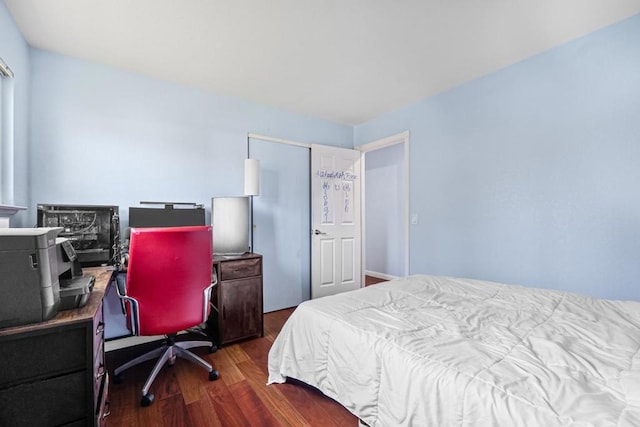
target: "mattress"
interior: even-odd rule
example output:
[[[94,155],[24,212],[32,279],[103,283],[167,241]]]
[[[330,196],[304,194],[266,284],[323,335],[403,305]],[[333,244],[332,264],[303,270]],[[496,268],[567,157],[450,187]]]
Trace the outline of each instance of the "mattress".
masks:
[[[449,277],[412,276],[345,293],[305,302],[299,305],[282,328],[269,353],[269,384],[280,383],[292,378],[305,382],[337,401],[369,426],[640,426],[640,302],[601,300],[563,292]]]

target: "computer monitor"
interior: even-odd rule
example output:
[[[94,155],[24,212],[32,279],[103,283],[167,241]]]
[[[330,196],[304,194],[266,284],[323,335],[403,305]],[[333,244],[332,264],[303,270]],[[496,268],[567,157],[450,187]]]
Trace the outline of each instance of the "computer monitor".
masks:
[[[189,226],[198,226],[205,225],[205,210],[203,207],[187,208],[159,208],[137,207],[129,207],[129,227],[166,227]]]
[[[213,237],[214,254],[219,255],[241,255],[249,250],[249,197],[214,197],[212,200],[212,215]]]

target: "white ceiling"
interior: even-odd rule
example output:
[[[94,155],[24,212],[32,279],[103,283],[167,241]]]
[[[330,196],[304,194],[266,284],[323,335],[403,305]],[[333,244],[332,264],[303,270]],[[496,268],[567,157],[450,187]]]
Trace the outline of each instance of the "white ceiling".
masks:
[[[354,125],[486,74],[640,12],[640,0],[252,0],[3,0],[29,44],[37,48],[113,66],[161,79],[341,123]]]

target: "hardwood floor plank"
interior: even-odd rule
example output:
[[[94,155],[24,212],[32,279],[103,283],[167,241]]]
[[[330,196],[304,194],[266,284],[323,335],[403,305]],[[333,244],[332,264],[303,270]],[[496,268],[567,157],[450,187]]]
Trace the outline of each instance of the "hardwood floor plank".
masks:
[[[210,400],[218,417],[223,425],[231,427],[242,427],[252,425],[235,401],[235,398],[227,386],[223,381],[214,381],[206,388]]]
[[[282,328],[282,327],[291,314],[295,309],[295,307],[290,308],[268,313],[264,318],[264,335],[271,341],[273,341]]]
[[[131,386],[119,384],[115,384],[111,381],[109,397],[110,405],[110,415],[107,419],[107,423],[111,420],[118,420],[118,425],[124,427],[133,427],[137,425],[137,412],[130,409],[132,402],[138,401],[139,402],[141,394],[138,390]]]
[[[240,344],[233,344],[225,348],[226,352],[234,363],[239,363],[248,360],[248,356],[243,350]]]
[[[158,374],[148,391],[154,395],[156,399],[161,400],[176,395],[180,395],[181,391],[179,384],[175,367],[167,365],[165,365]],[[143,370],[143,379],[137,382],[137,389],[141,392],[144,383],[151,372],[154,366],[149,367],[151,368]],[[180,360],[179,363],[188,363],[188,362]],[[131,368],[135,371],[136,367]]]
[[[260,367],[265,374],[265,383],[266,381],[266,375],[268,372],[268,353],[273,343],[265,338],[257,338],[252,340],[241,343],[240,345],[242,349],[248,357],[248,360],[254,361],[256,365]]]
[[[387,279],[383,279],[367,275],[366,277],[365,275],[365,286],[369,286],[375,284],[387,281]]]
[[[290,426],[294,427],[311,425],[307,421],[294,406],[285,398],[277,387],[265,387],[267,376],[253,361],[246,361],[237,366],[243,373],[248,382],[263,403],[278,420],[281,426]]]
[[[185,404],[189,404],[202,399],[206,396],[203,386],[209,382],[209,374],[207,370],[188,360],[177,357],[175,364],[171,367],[167,365],[166,369],[174,370],[174,383],[177,383],[179,390],[182,394]],[[209,347],[195,347],[188,350],[215,366],[216,363],[210,358]]]
[[[231,385],[237,382],[244,380],[244,376],[238,368],[236,363],[231,356],[229,349],[232,347],[227,347],[217,351],[214,355],[210,355],[208,359],[213,359],[215,355],[215,368],[220,372],[220,379],[217,381],[224,381],[226,385]]]
[[[139,407],[140,399],[137,399],[135,407],[141,409],[135,413],[137,413],[137,421],[136,426],[145,427],[161,427],[165,426],[162,414],[162,406],[157,404],[157,401],[149,407]],[[119,424],[114,424],[112,425],[116,426]]]
[[[234,400],[243,413],[246,418],[252,420],[260,420],[260,425],[264,427],[275,427],[281,425],[272,414],[247,381],[243,381],[229,386],[229,390],[233,395]]]
[[[163,426],[180,427],[191,427],[191,423],[189,419],[189,415],[184,401],[180,395],[176,395],[161,400],[156,404],[160,407],[160,411],[162,415]]]
[[[223,427],[223,425],[216,413],[213,405],[208,397],[187,405],[187,409],[192,427]]]
[[[136,390],[135,400],[138,404],[142,396],[141,392],[145,382],[152,371],[156,361],[148,361],[139,365],[129,368],[121,374],[122,384],[118,384],[112,385],[112,392],[116,392],[117,389],[124,386],[131,387]],[[178,384],[176,375],[172,366],[165,365],[158,374],[149,391],[157,398],[162,399],[171,396],[180,394],[180,388]]]
[[[282,384],[275,384],[268,387],[277,387],[290,403],[298,410],[312,426],[355,426],[357,423],[357,418],[343,407],[317,390],[301,383],[286,383]]]

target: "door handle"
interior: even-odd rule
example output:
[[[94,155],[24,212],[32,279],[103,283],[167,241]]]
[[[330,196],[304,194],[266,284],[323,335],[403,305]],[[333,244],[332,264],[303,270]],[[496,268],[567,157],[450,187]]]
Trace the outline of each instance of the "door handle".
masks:
[[[315,235],[325,235],[328,233],[323,232],[319,231],[321,230],[315,229],[314,232]]]

